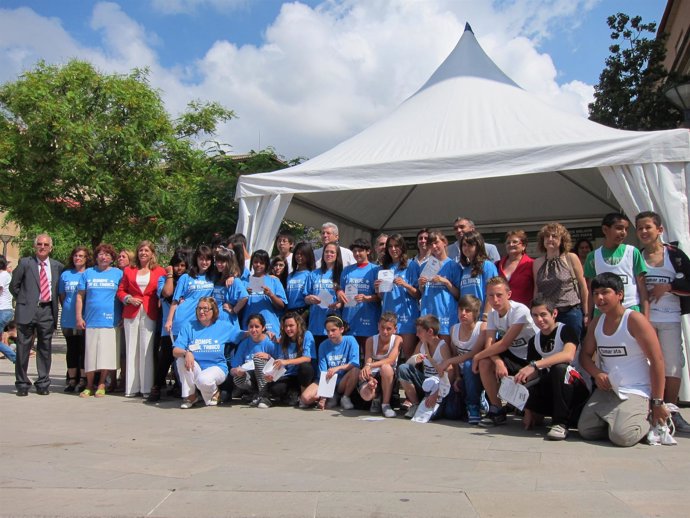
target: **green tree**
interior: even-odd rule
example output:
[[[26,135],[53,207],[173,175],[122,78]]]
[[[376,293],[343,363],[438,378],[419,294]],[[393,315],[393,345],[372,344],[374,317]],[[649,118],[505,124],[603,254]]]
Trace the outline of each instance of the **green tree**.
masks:
[[[119,236],[157,238],[170,230],[170,222],[177,218],[176,211],[188,190],[207,166],[207,156],[195,144],[198,138],[214,134],[217,123],[231,119],[234,114],[217,103],[191,102],[187,111],[175,121],[167,114],[158,92],[149,85],[146,70],[135,70],[125,75],[99,73],[90,63],[74,60],[63,66],[48,65],[42,62],[18,79],[0,86],[0,209],[7,211],[8,217],[22,227],[69,235],[94,246],[105,239],[113,241]]]
[[[667,79],[674,80],[678,78],[670,78],[662,63],[665,57],[665,35],[655,38],[656,23],[643,23],[641,17],[631,17],[621,12],[608,17],[607,24],[612,31],[611,38],[615,43],[609,47],[611,54],[606,60],[606,66],[600,75],[599,82],[595,87],[594,102],[589,105],[589,119],[616,128],[630,130],[651,130],[677,128],[682,117],[664,96],[663,91],[664,84]]]

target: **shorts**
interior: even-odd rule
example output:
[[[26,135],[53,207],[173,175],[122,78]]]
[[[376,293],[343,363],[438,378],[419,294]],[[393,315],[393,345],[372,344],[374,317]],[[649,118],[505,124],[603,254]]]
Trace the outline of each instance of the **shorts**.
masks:
[[[87,328],[85,334],[85,372],[93,372],[99,370],[115,370],[117,367],[117,355],[116,334],[120,330],[116,328]]]
[[[517,372],[528,364],[528,362],[517,357],[511,354],[507,351],[505,351],[499,355],[505,364],[507,369],[510,376],[514,376]]]
[[[685,365],[685,359],[683,350],[681,322],[653,322],[651,323],[657,334],[661,347],[664,360],[665,377],[681,378],[682,369]]]

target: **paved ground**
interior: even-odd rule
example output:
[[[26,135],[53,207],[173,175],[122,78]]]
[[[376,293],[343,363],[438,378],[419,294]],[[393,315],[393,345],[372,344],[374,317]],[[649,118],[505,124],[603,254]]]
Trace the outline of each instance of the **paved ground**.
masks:
[[[153,516],[157,517],[254,516],[297,517],[364,516],[486,516],[617,516],[687,516],[690,475],[690,438],[679,437],[677,447],[644,446],[622,449],[602,443],[585,443],[574,437],[563,443],[546,442],[542,431],[523,432],[517,420],[496,430],[479,429],[461,423],[441,422],[419,426],[404,419],[370,420],[368,412],[304,411],[289,408],[253,409],[241,406],[179,410],[179,399],[152,406],[118,396],[85,400],[63,393],[64,352],[58,350],[53,359],[54,391],[50,396],[15,397],[12,364],[0,359],[0,516]],[[684,416],[690,420],[690,410],[683,409]]]

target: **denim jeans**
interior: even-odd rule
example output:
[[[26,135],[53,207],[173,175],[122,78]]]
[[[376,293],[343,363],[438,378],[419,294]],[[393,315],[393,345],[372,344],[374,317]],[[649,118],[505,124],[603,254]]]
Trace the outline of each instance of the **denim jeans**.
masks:
[[[5,355],[12,363],[16,363],[16,354],[14,350],[8,345],[4,343],[0,342],[0,353]]]
[[[583,329],[583,314],[581,306],[578,305],[563,313],[559,312],[556,318],[556,321],[564,324],[574,329],[576,336],[582,339]]]
[[[0,310],[0,334],[4,330],[7,325],[14,317],[14,310],[10,309],[6,309],[4,310]]]
[[[471,359],[464,362],[461,367],[465,394],[465,401],[466,405],[474,405],[479,406],[482,387],[480,375],[472,371],[472,361]]]

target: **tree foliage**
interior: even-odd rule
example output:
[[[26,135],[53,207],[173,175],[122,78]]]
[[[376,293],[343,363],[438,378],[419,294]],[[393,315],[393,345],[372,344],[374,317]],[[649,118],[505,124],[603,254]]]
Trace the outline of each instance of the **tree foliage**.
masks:
[[[657,38],[646,36],[655,34],[656,23],[643,23],[641,16],[631,17],[621,12],[608,17],[607,24],[612,31],[611,38],[615,43],[609,47],[611,54],[606,60],[606,66],[600,75],[599,82],[595,87],[594,102],[589,105],[590,120],[617,128],[631,130],[650,130],[676,128],[681,120],[680,114],[664,96],[663,89],[666,79],[673,80],[663,66],[665,55],[665,39],[663,35]]]
[[[87,62],[73,60],[63,66],[48,65],[42,62],[17,80],[0,86],[0,209],[7,211],[8,217],[26,229],[40,229],[55,233],[65,233],[79,242],[93,245],[118,235],[154,239],[170,231],[170,222],[178,219],[179,202],[209,166],[206,154],[194,145],[194,138],[213,134],[219,122],[229,120],[235,114],[216,103],[191,102],[188,111],[173,121],[165,110],[159,93],[149,85],[146,70],[135,70],[126,75],[100,73]]]

